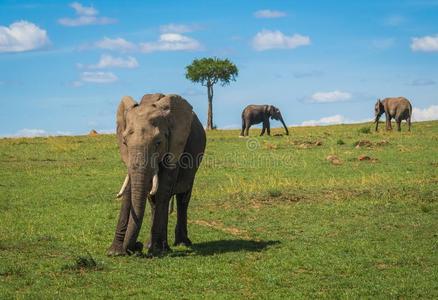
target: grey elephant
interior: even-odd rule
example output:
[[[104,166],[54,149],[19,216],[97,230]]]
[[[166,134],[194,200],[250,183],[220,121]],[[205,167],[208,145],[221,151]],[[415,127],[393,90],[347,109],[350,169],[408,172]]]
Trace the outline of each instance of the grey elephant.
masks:
[[[151,206],[151,229],[148,250],[148,255],[158,255],[171,249],[168,245],[167,234],[169,202],[172,196],[176,194],[177,212],[177,223],[175,229],[175,244],[191,245],[187,230],[187,210],[196,173],[201,162],[206,143],[205,132],[191,105],[184,99],[177,95],[149,94],[144,95],[139,105],[130,97],[123,97],[118,107],[117,114],[117,138],[121,157],[127,168],[127,175],[118,196],[123,196],[122,203],[113,241],[107,253],[110,256],[126,255],[142,251],[143,244],[137,240],[142,224],[147,198]]]
[[[270,105],[248,105],[243,111],[241,116],[242,120],[242,128],[240,136],[248,135],[249,130],[252,125],[256,124],[263,123],[263,127],[260,136],[264,134],[266,129],[268,135],[270,135],[270,123],[269,118],[273,119],[278,120],[282,123],[285,129],[287,136],[289,133],[288,129],[284,121],[280,111],[277,107]]]
[[[375,122],[376,124],[375,131],[378,131],[379,120],[382,114],[385,113],[386,121],[386,130],[392,130],[391,119],[394,118],[397,124],[397,130],[401,132],[401,124],[402,120],[406,120],[408,125],[408,132],[411,128],[411,124],[412,106],[409,100],[403,97],[397,97],[393,98],[386,98],[382,100],[378,99],[375,105]]]

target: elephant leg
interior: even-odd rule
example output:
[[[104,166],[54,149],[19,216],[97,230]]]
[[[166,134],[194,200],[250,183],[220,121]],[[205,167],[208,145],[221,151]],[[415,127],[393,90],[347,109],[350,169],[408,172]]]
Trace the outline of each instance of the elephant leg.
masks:
[[[386,120],[386,130],[392,130],[391,121],[391,117],[387,117]]]
[[[267,131],[267,135],[270,136],[270,124],[269,120],[267,121],[265,126]]]
[[[153,224],[154,219],[155,211],[156,206],[155,197],[148,197],[149,202],[151,210],[151,219],[150,224]],[[149,249],[150,248],[152,244],[152,240],[150,239],[147,244],[147,249]]]
[[[242,117],[242,127],[241,131],[240,136],[244,136],[245,125],[245,121]]]
[[[128,224],[131,207],[131,192],[130,185],[128,185],[123,196],[122,201],[122,205],[120,210],[119,217],[113,241],[111,247],[107,251],[107,256],[116,256],[127,255],[126,249],[123,246],[123,244]]]
[[[411,120],[410,116],[407,120],[408,127],[408,131],[411,131]]]
[[[400,133],[401,129],[401,121],[403,121],[399,118],[397,118],[395,119],[397,127],[397,131],[399,131]]]
[[[265,124],[266,123],[263,123],[262,132],[261,130],[260,136],[263,136],[265,132],[266,129]]]
[[[251,126],[248,121],[247,123],[246,121],[245,135],[248,136],[249,134],[249,130]]]
[[[165,169],[161,175],[160,175],[158,192],[150,198],[154,202],[151,231],[148,255],[152,256],[161,254],[171,250],[168,244],[167,234],[168,226],[169,203],[172,195],[172,190],[178,174],[178,169]]]
[[[168,215],[170,196],[163,193],[159,195],[155,195],[155,203],[154,214],[152,218],[151,235],[149,244],[148,254],[152,256],[159,255],[163,253],[171,250],[168,244],[167,237]]]
[[[190,246],[193,244],[188,237],[187,228],[187,211],[191,195],[192,189],[184,193],[176,194],[177,204],[177,223],[175,229],[175,240],[174,245],[181,245]]]

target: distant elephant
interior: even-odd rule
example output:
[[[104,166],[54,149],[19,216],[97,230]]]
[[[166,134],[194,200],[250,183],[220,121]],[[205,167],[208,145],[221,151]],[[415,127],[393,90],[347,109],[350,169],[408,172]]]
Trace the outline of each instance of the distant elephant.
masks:
[[[123,196],[121,208],[113,242],[107,252],[109,256],[125,255],[142,251],[143,244],[137,241],[142,224],[147,198],[151,205],[152,220],[148,254],[155,255],[170,250],[167,239],[167,234],[169,203],[172,196],[176,194],[177,210],[177,222],[175,230],[175,244],[191,245],[187,230],[187,210],[196,173],[202,159],[206,143],[206,138],[204,129],[189,103],[179,95],[146,94],[138,105],[130,96],[123,97],[118,107],[117,114],[117,138],[121,157],[127,168],[127,176],[118,196]]]
[[[397,124],[397,130],[401,132],[401,121],[406,119],[408,126],[408,132],[411,128],[411,122],[412,108],[411,104],[407,98],[401,97],[395,98],[386,98],[382,100],[378,99],[375,105],[375,122],[376,124],[375,131],[378,131],[379,120],[382,114],[385,113],[386,121],[386,130],[392,130],[391,119],[394,118]]]
[[[274,106],[270,105],[248,105],[243,111],[241,116],[242,120],[242,129],[240,135],[243,136],[245,135],[248,136],[249,129],[251,125],[257,124],[263,122],[263,127],[260,136],[264,134],[266,129],[268,135],[270,135],[270,118],[281,121],[285,129],[286,135],[290,135],[288,129],[282,117],[280,110]]]

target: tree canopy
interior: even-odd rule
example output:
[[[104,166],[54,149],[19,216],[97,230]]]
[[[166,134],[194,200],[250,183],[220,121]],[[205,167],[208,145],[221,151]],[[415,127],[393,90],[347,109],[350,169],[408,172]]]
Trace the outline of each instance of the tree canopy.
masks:
[[[214,58],[209,58],[195,59],[191,64],[186,67],[186,78],[196,83],[200,83],[204,86],[211,86],[219,82],[223,86],[228,85],[231,81],[235,81],[238,74],[238,70],[235,64],[233,64],[230,60],[226,59],[222,60],[216,57]]]

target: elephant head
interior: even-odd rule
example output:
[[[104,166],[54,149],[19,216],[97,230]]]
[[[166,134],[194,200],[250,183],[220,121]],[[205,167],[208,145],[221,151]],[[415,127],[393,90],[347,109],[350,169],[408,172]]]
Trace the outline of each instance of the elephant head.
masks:
[[[266,111],[268,115],[271,119],[279,120],[283,125],[285,129],[286,133],[286,135],[289,135],[289,133],[286,125],[283,119],[282,115],[280,111],[277,107],[270,105],[269,104],[266,108]]]
[[[375,105],[375,109],[374,107],[375,113],[375,120],[376,126],[375,130],[377,131],[378,130],[378,126],[379,120],[381,116],[385,111],[384,105],[380,98],[378,99]]]
[[[122,160],[126,164],[128,173],[119,195],[130,193],[132,206],[130,219],[125,238],[124,247],[129,249],[134,247],[141,225],[144,213],[147,195],[154,195],[159,188],[160,168],[174,168],[184,150],[186,142],[190,132],[193,115],[192,106],[184,99],[176,95],[149,94],[144,96],[138,105],[131,97],[123,97],[117,111],[117,139]]]

